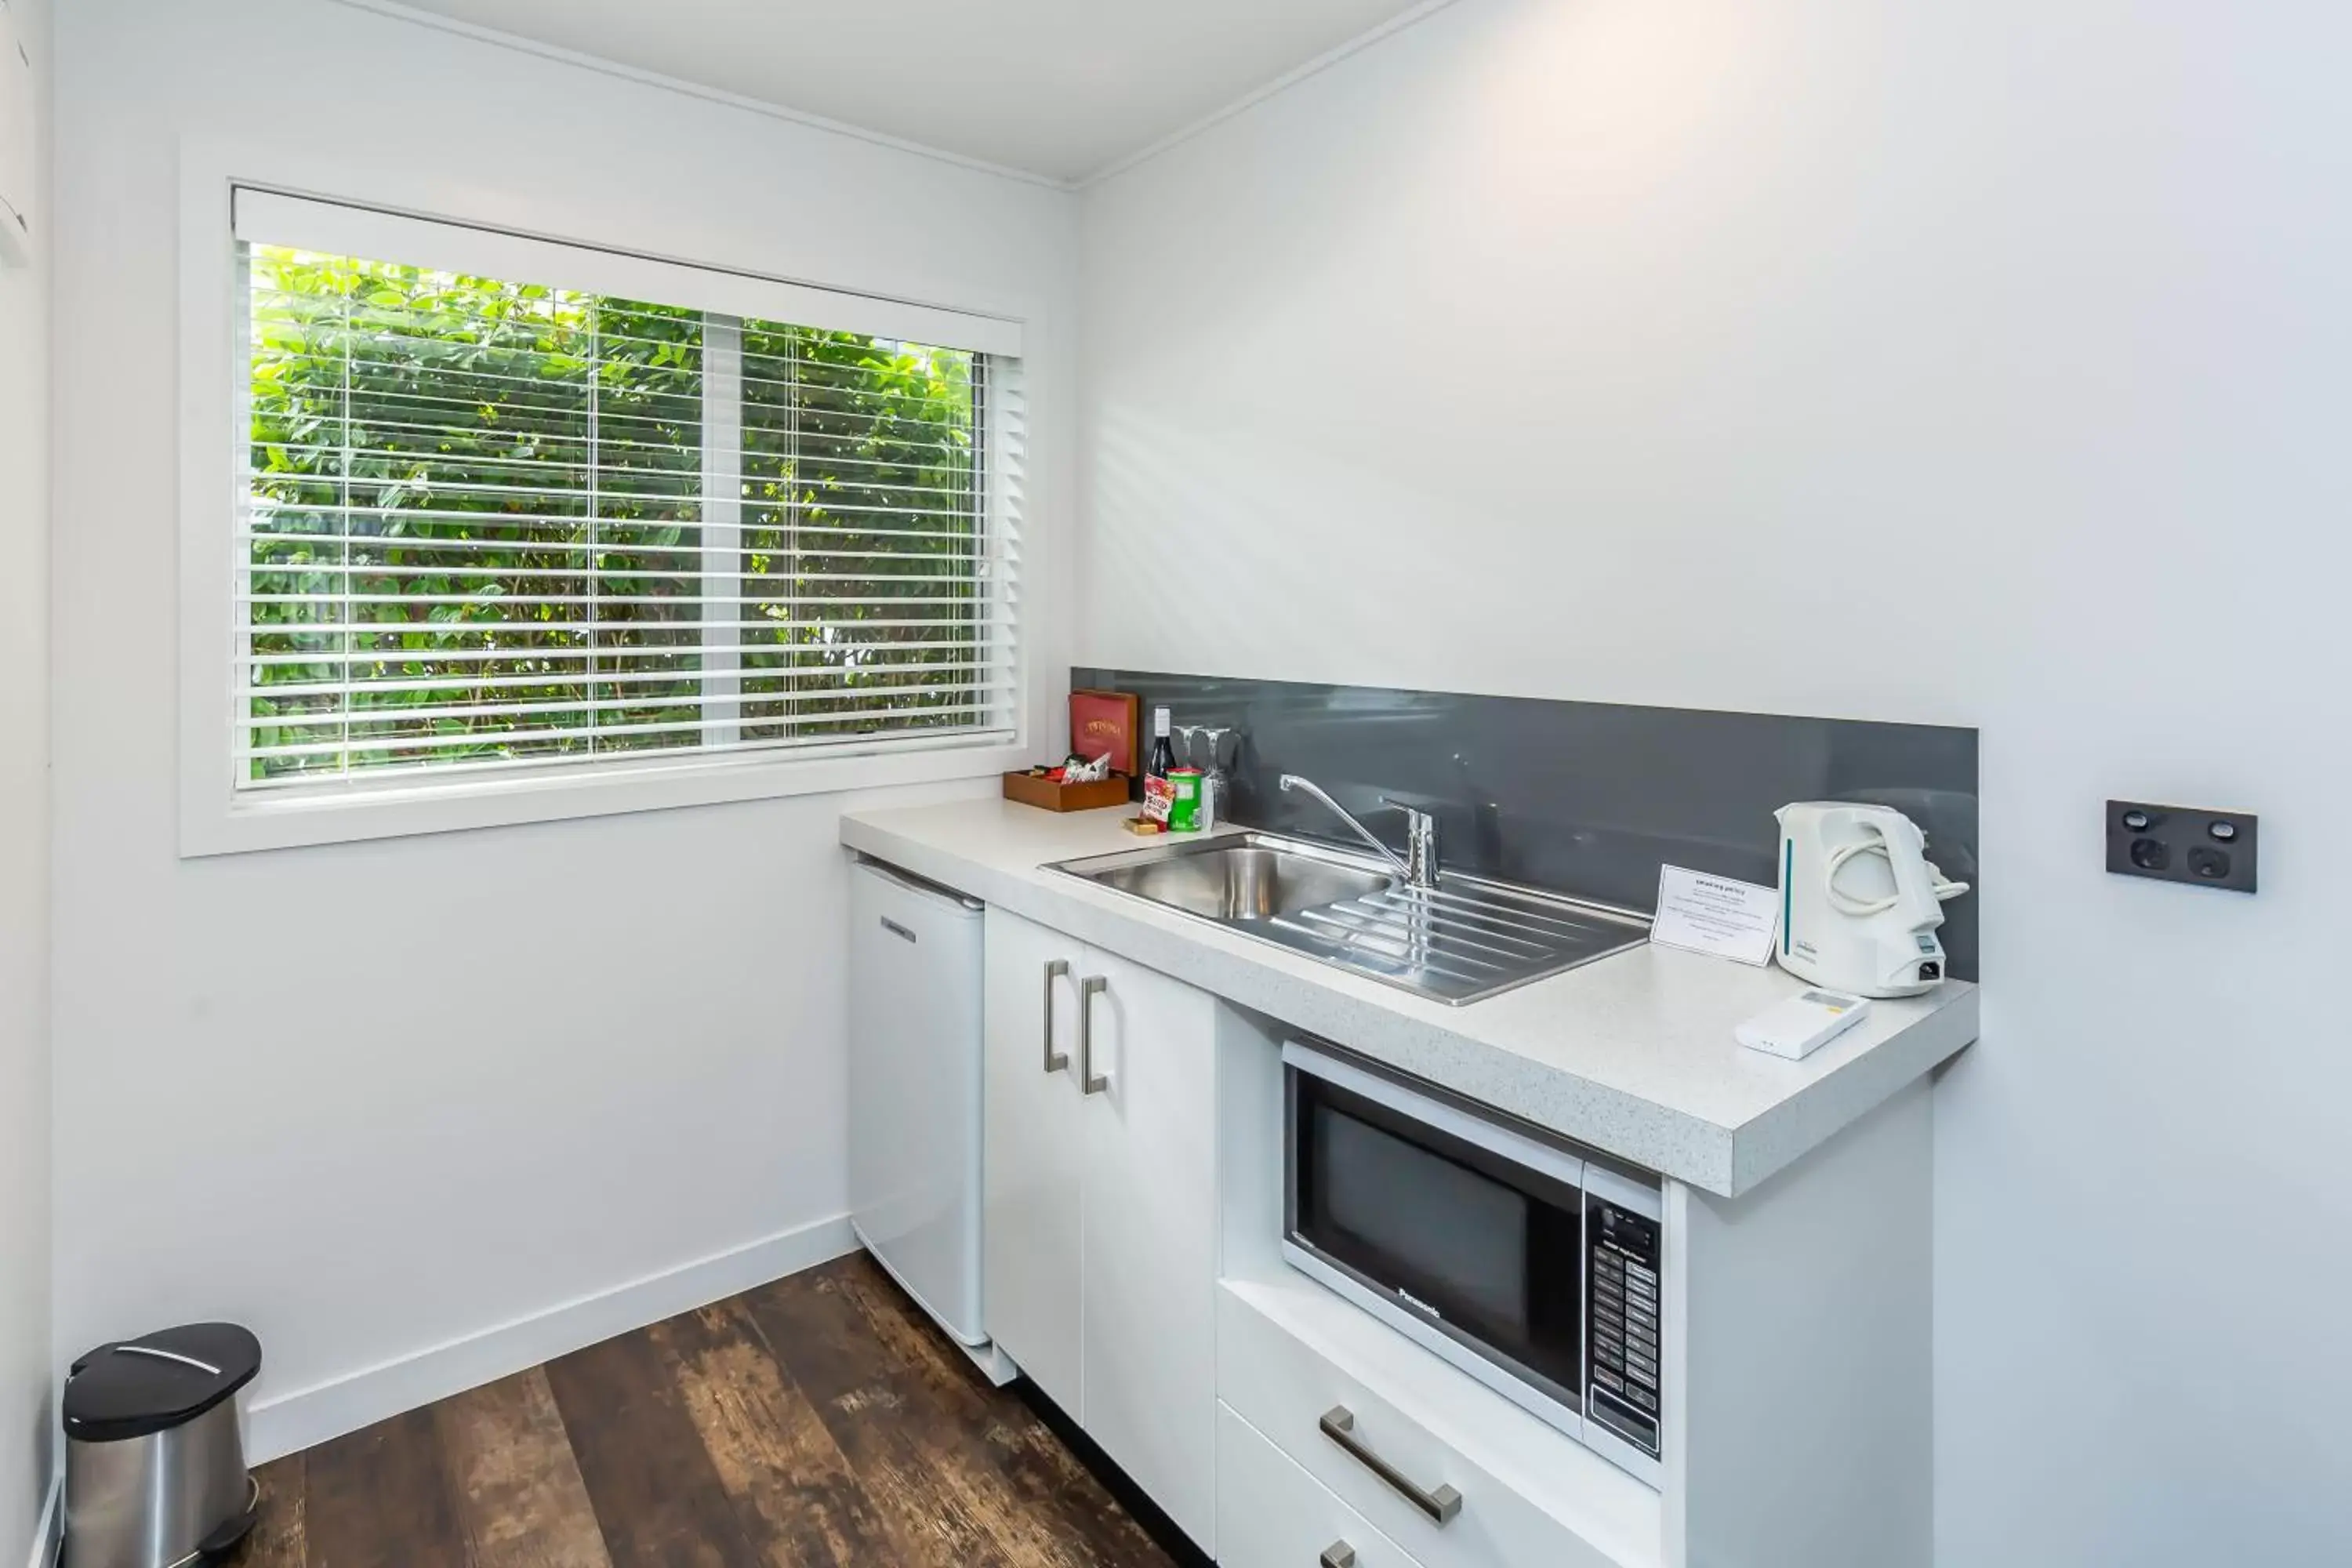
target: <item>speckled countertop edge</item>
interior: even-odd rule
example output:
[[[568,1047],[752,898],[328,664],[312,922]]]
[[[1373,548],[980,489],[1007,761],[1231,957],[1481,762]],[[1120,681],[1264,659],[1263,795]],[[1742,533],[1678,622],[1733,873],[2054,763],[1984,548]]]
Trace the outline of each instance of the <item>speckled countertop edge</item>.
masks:
[[[1465,1007],[1449,1008],[1055,871],[1045,863],[1139,847],[1118,825],[1124,809],[1059,816],[994,800],[937,806],[845,814],[839,835],[845,846],[1058,931],[1630,1163],[1728,1198],[1751,1189],[1962,1049],[1977,1037],[1977,989],[1952,982],[1927,997],[1879,1004],[1869,1020],[1802,1063],[1784,1063],[1737,1047],[1729,1028],[1801,984],[1782,973],[1649,947]]]

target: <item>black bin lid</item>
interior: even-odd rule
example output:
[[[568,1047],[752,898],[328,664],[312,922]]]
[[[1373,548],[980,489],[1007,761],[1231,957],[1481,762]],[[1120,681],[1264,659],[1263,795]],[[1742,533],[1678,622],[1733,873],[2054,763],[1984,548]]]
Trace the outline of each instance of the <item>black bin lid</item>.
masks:
[[[88,1442],[115,1442],[144,1436],[193,1421],[250,1382],[259,1370],[261,1350],[257,1338],[239,1325],[215,1322],[186,1325],[99,1347],[72,1364],[62,1399],[64,1427],[69,1438]]]

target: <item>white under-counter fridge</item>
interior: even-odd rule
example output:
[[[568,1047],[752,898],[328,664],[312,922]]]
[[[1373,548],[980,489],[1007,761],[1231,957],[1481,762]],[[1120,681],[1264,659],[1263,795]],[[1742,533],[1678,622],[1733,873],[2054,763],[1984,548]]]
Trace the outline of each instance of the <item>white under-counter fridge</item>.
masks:
[[[849,1195],[853,1227],[860,1242],[909,1294],[996,1382],[1009,1381],[1017,1369],[989,1345],[982,1296],[983,908],[979,902],[862,858],[852,868],[848,976]]]

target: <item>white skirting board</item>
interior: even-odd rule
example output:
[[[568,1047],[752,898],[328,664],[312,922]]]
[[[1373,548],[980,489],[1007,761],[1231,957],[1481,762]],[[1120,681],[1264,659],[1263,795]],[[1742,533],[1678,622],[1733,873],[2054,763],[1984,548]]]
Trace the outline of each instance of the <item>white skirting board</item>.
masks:
[[[857,1247],[845,1215],[779,1233],[743,1246],[330,1381],[259,1401],[248,1409],[247,1459],[257,1466],[598,1342],[839,1258]]]
[[[52,1478],[31,1545],[28,1559],[28,1568],[54,1568],[61,1522],[60,1519],[62,1475]]]

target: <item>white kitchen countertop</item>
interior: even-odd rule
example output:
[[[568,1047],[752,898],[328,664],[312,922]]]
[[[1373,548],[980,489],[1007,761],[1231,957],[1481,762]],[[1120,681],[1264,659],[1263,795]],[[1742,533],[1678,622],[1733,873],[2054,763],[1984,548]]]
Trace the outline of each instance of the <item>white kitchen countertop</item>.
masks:
[[[1043,869],[1045,863],[1149,846],[1118,826],[1132,806],[1058,815],[997,799],[844,815],[839,837],[849,847],[1049,927],[1623,1160],[1724,1196],[1738,1196],[1975,1040],[1979,1001],[1976,986],[1949,981],[1924,997],[1875,1002],[1868,1018],[1801,1063],[1780,1059],[1737,1045],[1733,1027],[1803,985],[1785,973],[1648,944],[1462,1007],[1450,1007],[1062,873]]]

